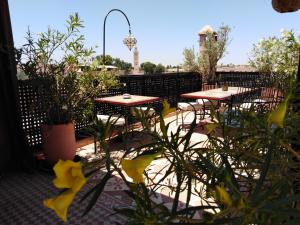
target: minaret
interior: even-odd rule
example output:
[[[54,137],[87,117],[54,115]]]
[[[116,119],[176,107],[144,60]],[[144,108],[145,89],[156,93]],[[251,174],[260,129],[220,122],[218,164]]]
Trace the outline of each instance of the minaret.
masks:
[[[137,47],[135,47],[134,50],[134,68],[133,72],[134,74],[138,74],[140,72],[139,67],[139,53]]]
[[[205,47],[205,43],[207,34],[209,33],[214,35],[216,42],[217,40],[217,34],[210,25],[206,25],[199,31],[198,36],[199,34],[199,54],[204,53]]]
[[[208,41],[212,41],[217,42],[217,34],[210,25],[206,25],[200,30],[198,34],[199,36],[199,55],[204,63],[203,72],[204,79],[207,81],[212,79],[213,81],[215,78],[216,70],[216,66],[214,61],[214,57],[211,57],[213,53],[206,51],[206,44]],[[212,40],[209,38],[213,38]]]

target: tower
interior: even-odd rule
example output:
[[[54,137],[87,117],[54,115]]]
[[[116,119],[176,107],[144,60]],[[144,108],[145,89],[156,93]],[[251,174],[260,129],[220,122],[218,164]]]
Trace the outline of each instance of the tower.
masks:
[[[134,50],[133,54],[134,52],[134,68],[133,73],[135,74],[139,73],[139,53],[137,47],[135,47]]]
[[[212,53],[212,50],[211,46],[213,46],[218,43],[217,42],[217,34],[210,25],[206,25],[200,30],[198,34],[199,36],[199,55],[201,59],[201,69],[204,80],[209,81],[214,81],[215,79],[216,74],[217,58],[217,52],[213,51]],[[210,49],[206,49],[206,47],[208,48]]]
[[[207,36],[207,34],[212,34],[214,37],[216,42],[217,40],[217,34],[210,25],[206,25],[199,31],[198,36],[199,34],[199,54],[204,53],[205,47],[205,43]]]

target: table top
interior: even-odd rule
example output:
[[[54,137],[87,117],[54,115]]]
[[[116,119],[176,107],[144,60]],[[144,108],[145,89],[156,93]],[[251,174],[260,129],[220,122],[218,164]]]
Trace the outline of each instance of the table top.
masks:
[[[130,94],[131,98],[123,98],[123,95],[116,95],[118,96],[113,96],[101,98],[97,98],[96,97],[95,102],[100,103],[107,103],[116,105],[129,106],[139,105],[141,104],[153,102],[159,100],[159,97],[143,96],[135,95],[131,95]]]
[[[181,97],[188,98],[199,99],[218,100],[225,100],[229,98],[234,95],[236,95],[250,91],[252,90],[250,88],[236,87],[228,87],[228,91],[223,91],[222,88],[212,89],[204,91],[193,92],[189,93],[182,94]]]

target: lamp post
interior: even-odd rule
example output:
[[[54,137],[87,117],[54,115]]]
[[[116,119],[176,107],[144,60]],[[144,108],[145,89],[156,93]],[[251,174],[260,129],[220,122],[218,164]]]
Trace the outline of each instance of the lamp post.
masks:
[[[137,42],[136,38],[131,34],[131,26],[128,18],[125,13],[121,10],[117,9],[113,9],[109,11],[105,17],[104,21],[103,30],[103,63],[105,66],[105,36],[106,20],[109,14],[114,11],[117,11],[124,15],[127,21],[129,28],[129,34],[125,39],[124,37],[123,43],[129,48],[130,52],[131,50],[135,45]]]

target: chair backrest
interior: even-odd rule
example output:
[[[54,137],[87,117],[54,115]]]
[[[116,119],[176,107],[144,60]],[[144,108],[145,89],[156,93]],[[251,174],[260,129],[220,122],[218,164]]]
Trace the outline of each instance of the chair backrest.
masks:
[[[239,87],[238,88],[237,94],[232,96],[232,104],[236,105],[244,103],[250,96],[251,92],[250,88],[245,87],[241,86]]]
[[[272,108],[273,108],[277,105],[283,100],[284,96],[283,92],[280,90],[276,88],[272,87],[264,87],[262,90],[261,94],[261,98],[267,102],[270,106]]]
[[[216,84],[204,84],[206,83],[202,84],[202,89],[200,90],[204,91],[218,88],[218,85]]]

